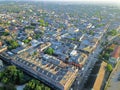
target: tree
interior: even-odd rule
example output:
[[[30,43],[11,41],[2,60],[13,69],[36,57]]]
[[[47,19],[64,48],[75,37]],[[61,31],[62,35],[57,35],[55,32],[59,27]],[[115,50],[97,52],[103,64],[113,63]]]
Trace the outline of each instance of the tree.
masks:
[[[45,53],[50,55],[54,54],[54,49],[50,47],[46,50],[45,49]]]
[[[35,29],[35,26],[33,26],[29,25],[31,26],[26,26],[25,29]]]
[[[112,36],[113,36],[117,35],[117,31],[116,30],[112,30],[107,33]]]
[[[107,64],[107,70],[111,72],[113,69],[113,68],[111,64]]]
[[[42,90],[42,87],[39,86],[37,84],[35,90]]]
[[[3,76],[3,73],[1,71],[0,74],[0,81]]]
[[[4,90],[18,90],[16,88],[13,84],[9,83],[10,84],[5,85]]]
[[[9,47],[8,48],[9,50],[17,48],[19,45],[17,41],[13,40],[8,40],[7,43]]]
[[[106,53],[103,55],[103,59],[104,57],[107,61],[109,58],[110,54]]]
[[[25,43],[27,44],[32,40],[27,39],[22,41]]]
[[[113,48],[108,48],[106,51],[109,53],[113,51]]]
[[[48,26],[48,22],[46,22],[42,19],[37,21],[40,22],[40,26],[44,26],[44,27]]]
[[[103,57],[102,55],[101,55],[99,55],[99,59],[101,59],[102,61]]]
[[[98,27],[96,28],[101,27],[106,25],[102,23],[95,26]]]
[[[4,90],[4,87],[2,86],[0,86],[0,90]]]
[[[89,34],[92,35],[94,35],[94,31],[92,30],[90,30]]]
[[[18,73],[18,78],[16,79],[17,81],[15,82],[21,83],[22,83],[24,76],[23,72],[18,71],[17,75]],[[18,82],[18,81],[19,81],[20,82]]]
[[[77,39],[75,38],[71,38],[72,41],[75,41]]]
[[[23,72],[22,72],[19,70],[14,66],[9,66],[0,74],[1,76],[1,80],[4,84],[9,83],[18,84],[22,83],[22,81],[24,77]]]
[[[36,39],[40,38],[42,34],[40,33],[36,34],[34,36],[35,40]]]
[[[45,87],[45,90],[50,90],[50,88],[49,87]]]
[[[10,34],[7,32],[3,32],[3,34],[1,35],[7,36]]]
[[[5,84],[8,83],[8,78],[4,77],[5,78],[2,78],[1,82]]]
[[[43,84],[41,84],[41,82],[37,80],[32,79],[34,80],[29,81],[26,85],[24,89],[25,90],[49,90],[51,89]]]

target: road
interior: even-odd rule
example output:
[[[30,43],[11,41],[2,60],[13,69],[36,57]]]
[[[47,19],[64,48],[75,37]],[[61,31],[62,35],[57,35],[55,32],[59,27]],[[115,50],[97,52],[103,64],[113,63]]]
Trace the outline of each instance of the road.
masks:
[[[96,58],[103,49],[103,47],[101,47],[101,43],[99,43],[96,48],[93,52],[94,53],[89,54],[88,59],[88,60],[84,66],[84,70],[80,70],[79,73],[79,74],[76,79],[74,83],[72,88],[70,89],[73,90],[83,90],[84,85],[86,81],[88,78],[88,77],[90,74],[92,70],[92,69],[97,61],[99,60]],[[105,42],[106,42],[105,34],[106,34],[110,24],[109,22],[105,27],[104,29],[105,31],[103,34],[101,39],[102,43]]]
[[[94,57],[97,57],[99,54],[104,48],[102,45],[102,48],[100,43],[94,51],[94,53],[89,55],[88,62],[87,66],[84,67],[86,67],[84,71],[83,78],[81,81],[81,87],[79,84],[80,87],[75,90],[83,90],[83,88],[81,88],[85,85],[84,84],[86,81],[94,65],[97,61],[98,59]],[[103,35],[102,40],[101,38],[102,43],[106,42],[106,39],[105,34],[109,31],[106,31]],[[119,37],[120,34],[117,34],[114,38],[113,37],[111,41],[109,41],[109,44],[111,44],[118,35]],[[107,24],[105,28],[107,30],[108,29],[110,24]],[[116,28],[119,29],[120,29],[120,27]],[[112,88],[111,90],[113,90]]]

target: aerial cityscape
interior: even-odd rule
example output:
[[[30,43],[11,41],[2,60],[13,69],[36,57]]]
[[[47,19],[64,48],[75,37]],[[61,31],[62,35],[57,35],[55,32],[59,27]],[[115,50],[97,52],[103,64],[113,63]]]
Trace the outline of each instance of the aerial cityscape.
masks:
[[[66,2],[50,0],[44,1],[40,0],[1,0],[0,3],[0,90],[120,90],[120,7],[114,4],[100,3],[102,4],[87,2],[88,3],[72,2]]]

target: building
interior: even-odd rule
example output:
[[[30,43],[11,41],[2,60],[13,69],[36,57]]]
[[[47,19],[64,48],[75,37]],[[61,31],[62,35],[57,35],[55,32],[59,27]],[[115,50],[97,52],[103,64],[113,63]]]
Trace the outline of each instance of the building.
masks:
[[[42,59],[35,57],[33,58],[29,53],[25,52],[22,53],[16,56],[15,55],[12,61],[11,59],[11,62],[24,70],[38,79],[41,80],[52,87],[58,90],[69,90],[69,89],[74,81],[78,73],[78,69],[76,69],[76,68],[72,66],[72,67],[65,64],[61,61],[60,60],[48,55],[44,55],[44,58],[40,58]],[[62,65],[63,64],[65,65]]]
[[[50,42],[47,42],[40,45],[40,51],[42,51],[52,45],[51,44]]]
[[[75,54],[70,57],[68,61],[69,63],[81,68],[81,66],[83,66],[87,60],[87,55],[85,53],[79,52],[75,52]],[[72,52],[73,52],[73,51],[72,50]]]
[[[2,44],[2,42],[0,42],[0,53],[7,50],[7,47],[3,47]]]
[[[113,65],[115,65],[120,58],[120,46],[116,46],[113,51],[110,58],[109,57],[109,62]]]
[[[101,87],[103,83],[106,69],[104,68],[108,65],[106,64],[108,63],[102,62],[98,73],[97,76],[97,77],[93,86],[92,90],[102,90]]]

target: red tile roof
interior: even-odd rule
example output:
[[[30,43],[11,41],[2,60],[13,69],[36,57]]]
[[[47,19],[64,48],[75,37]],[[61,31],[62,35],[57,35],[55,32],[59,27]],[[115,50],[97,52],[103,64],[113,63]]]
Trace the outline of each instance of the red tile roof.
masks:
[[[120,57],[120,46],[116,46],[111,56],[117,59],[118,58]]]

